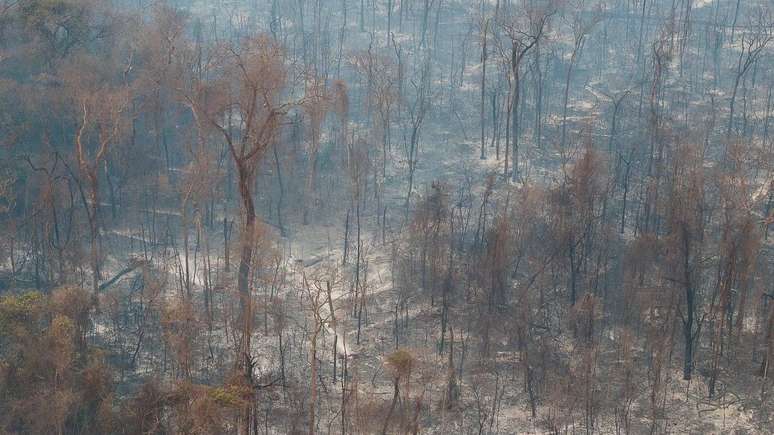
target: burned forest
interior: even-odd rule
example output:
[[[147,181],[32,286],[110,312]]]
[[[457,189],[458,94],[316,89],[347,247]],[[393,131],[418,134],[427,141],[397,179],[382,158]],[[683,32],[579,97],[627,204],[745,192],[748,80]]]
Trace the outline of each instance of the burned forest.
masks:
[[[774,432],[774,43],[773,0],[0,0],[0,434],[310,434],[762,434]]]

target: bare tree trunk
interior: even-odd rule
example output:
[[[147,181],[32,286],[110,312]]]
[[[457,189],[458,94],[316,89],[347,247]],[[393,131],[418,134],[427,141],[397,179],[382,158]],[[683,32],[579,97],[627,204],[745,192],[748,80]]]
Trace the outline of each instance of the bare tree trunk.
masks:
[[[239,178],[239,190],[245,215],[245,223],[241,236],[240,259],[237,281],[240,309],[239,318],[241,326],[241,341],[240,346],[241,360],[239,364],[248,385],[252,386],[252,374],[253,364],[251,352],[252,320],[252,304],[250,290],[250,276],[256,227],[256,215],[253,198],[249,186],[252,180],[248,171],[243,162],[237,162]],[[249,435],[251,408],[250,404],[247,404],[243,412],[244,433]]]
[[[480,102],[480,134],[481,138],[480,151],[480,159],[485,159],[485,144],[486,140],[485,135],[485,121],[486,77],[486,70],[488,53],[487,52],[487,37],[489,21],[487,19],[484,24],[482,43],[482,52],[481,54],[482,68]]]
[[[520,75],[518,63],[516,64],[513,69],[514,81],[514,86],[512,106],[513,106],[511,124],[512,131],[511,135],[512,147],[512,173],[511,180],[515,182],[519,176],[518,172],[519,162],[518,151],[519,153],[519,120],[518,122],[519,112],[520,86]]]
[[[382,430],[382,435],[386,435],[388,430],[390,421],[394,412],[399,396],[399,379],[397,376],[394,380],[394,392],[389,411],[385,419]]]

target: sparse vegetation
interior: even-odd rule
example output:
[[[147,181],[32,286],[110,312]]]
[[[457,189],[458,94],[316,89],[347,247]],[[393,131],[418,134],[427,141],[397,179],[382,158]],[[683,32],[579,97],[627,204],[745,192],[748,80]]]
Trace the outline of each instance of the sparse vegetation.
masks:
[[[0,434],[257,434],[774,433],[774,247],[770,233],[774,220],[774,5],[768,0],[0,0]]]

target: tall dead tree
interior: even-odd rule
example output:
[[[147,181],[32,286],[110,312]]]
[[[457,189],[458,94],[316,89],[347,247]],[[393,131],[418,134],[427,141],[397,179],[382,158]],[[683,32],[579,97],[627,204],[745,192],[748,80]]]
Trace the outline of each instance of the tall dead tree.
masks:
[[[749,26],[751,31],[742,35],[741,42],[741,46],[734,76],[734,81],[731,98],[729,104],[729,118],[726,133],[728,141],[733,129],[733,125],[735,110],[735,106],[739,85],[752,66],[757,62],[766,47],[774,38],[774,21],[767,16],[766,12],[762,10],[758,12],[758,20],[754,22]]]
[[[485,144],[486,140],[485,131],[486,84],[486,71],[488,56],[487,44],[490,22],[490,18],[484,18],[482,23],[480,23],[481,31],[481,61],[482,65],[480,99],[480,136],[481,141],[480,146],[480,159],[485,159]]]
[[[579,0],[576,5],[572,5],[576,11],[572,16],[571,26],[573,35],[573,45],[570,59],[567,71],[563,100],[562,123],[562,129],[560,150],[564,153],[566,142],[566,134],[568,103],[572,74],[576,64],[579,59],[588,36],[595,26],[601,19],[600,15],[597,13],[586,19],[585,0]]]
[[[251,295],[251,281],[255,247],[259,236],[255,203],[253,197],[258,166],[268,149],[275,143],[284,118],[291,109],[298,106],[302,102],[284,100],[283,92],[288,83],[283,51],[275,41],[267,37],[259,36],[241,41],[239,45],[221,46],[220,63],[216,68],[217,80],[192,86],[191,91],[185,97],[200,128],[212,128],[222,136],[226,143],[236,169],[242,216],[242,226],[239,250],[240,254],[237,282],[240,306],[239,321],[241,334],[237,364],[249,386],[253,384],[253,369],[254,363],[251,351],[251,342],[253,313]],[[242,423],[249,434],[250,412],[249,407],[243,416]],[[236,120],[237,124],[234,129],[228,124],[228,120]]]
[[[511,43],[509,60],[512,78],[511,107],[511,124],[512,170],[511,177],[514,182],[519,178],[519,108],[521,84],[521,69],[523,61],[529,53],[543,37],[548,28],[549,21],[556,12],[556,8],[552,1],[541,5],[533,5],[525,1],[517,8],[514,4],[501,20],[500,24]]]
[[[668,234],[666,238],[666,280],[674,285],[676,292],[682,293],[682,297],[678,298],[677,312],[681,321],[683,333],[684,356],[683,379],[691,380],[694,363],[694,351],[704,317],[699,317],[703,300],[703,288],[701,278],[701,269],[704,262],[705,218],[706,209],[702,161],[698,157],[697,147],[685,146],[681,155],[674,160],[668,215]]]
[[[77,163],[79,174],[76,180],[86,213],[89,230],[93,297],[97,295],[101,278],[100,201],[99,173],[103,166],[110,148],[116,145],[125,129],[128,116],[128,106],[130,98],[129,87],[112,85],[105,77],[99,77],[97,73],[86,73],[74,63],[68,71],[66,78],[73,104],[78,108],[79,115],[74,140],[74,156]],[[81,58],[82,66],[93,67],[94,59]],[[84,190],[83,181],[85,181],[87,191]]]

